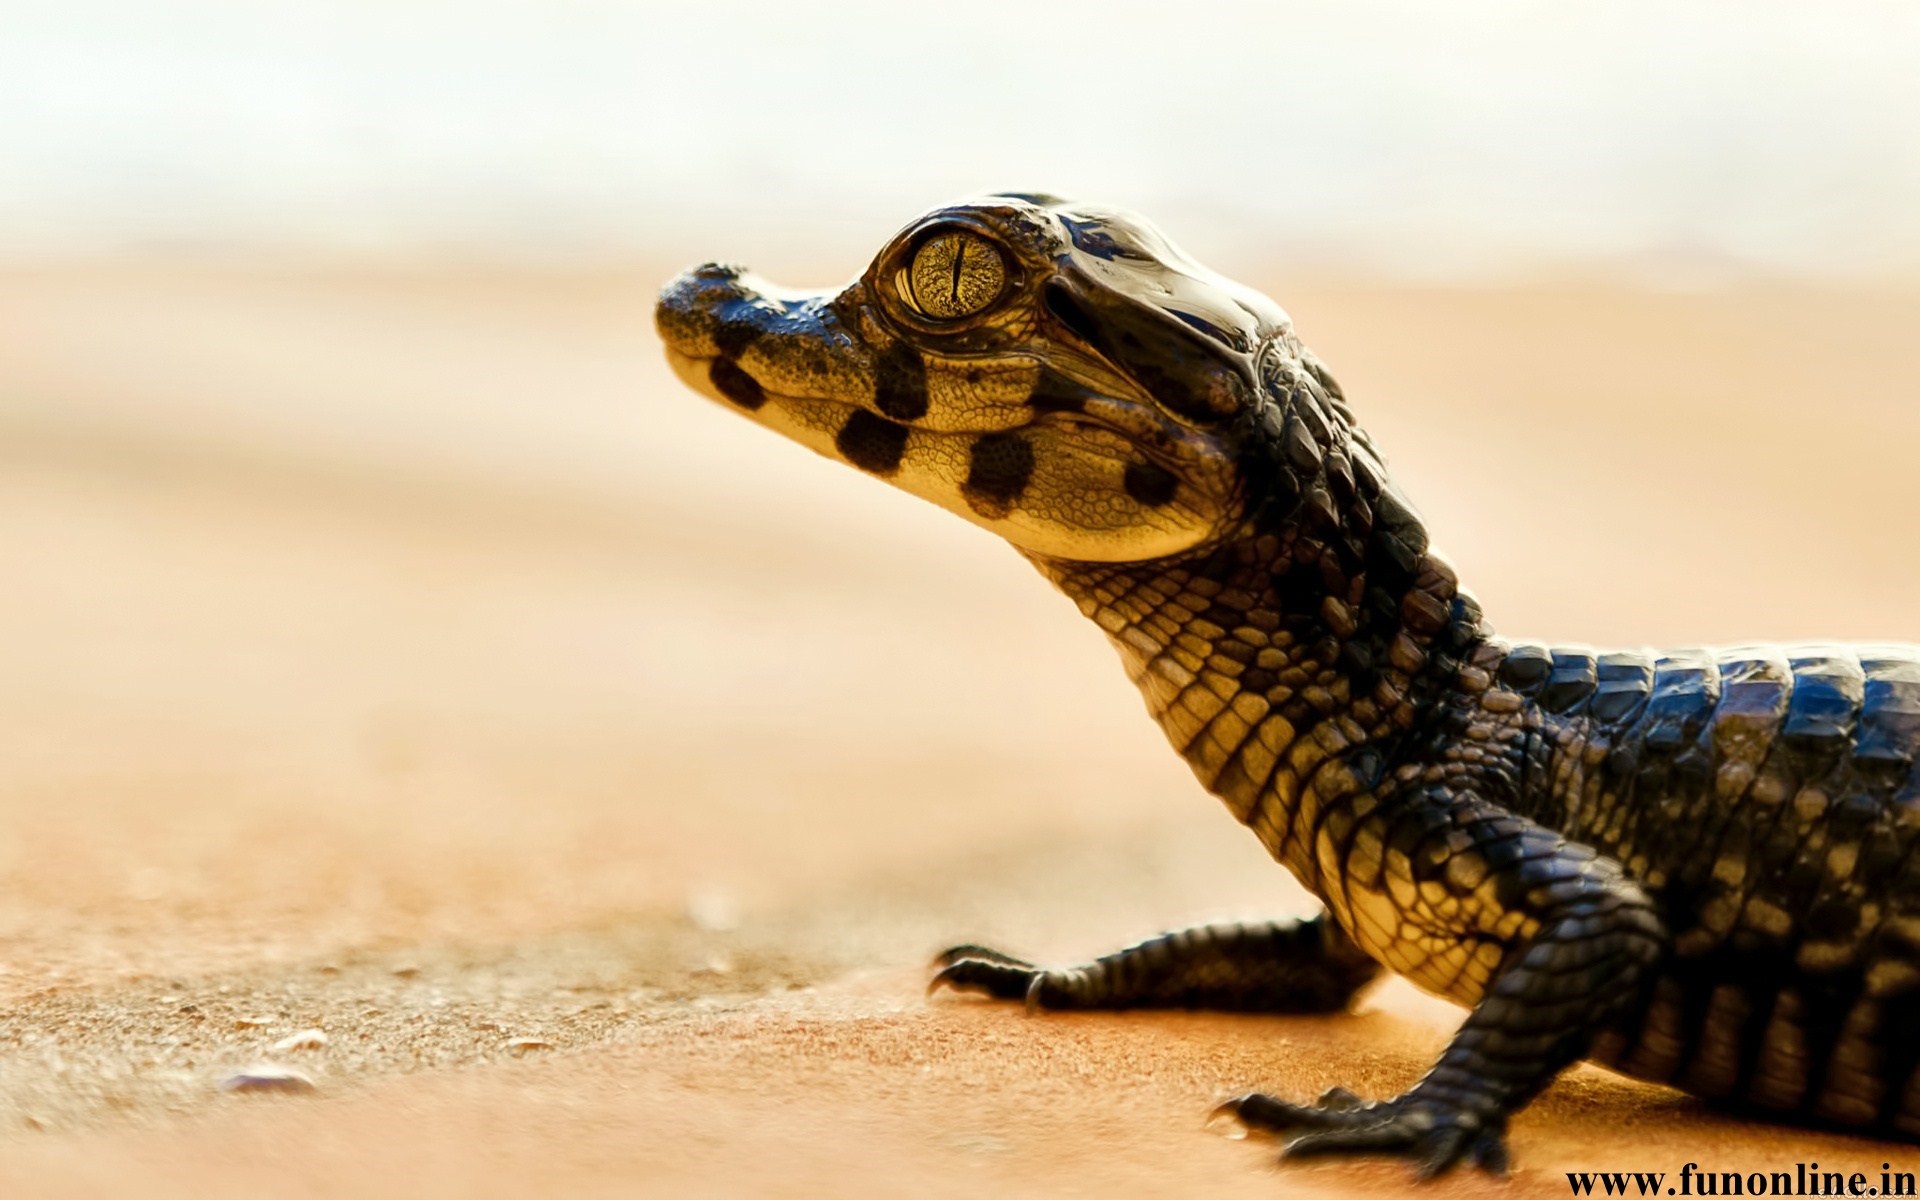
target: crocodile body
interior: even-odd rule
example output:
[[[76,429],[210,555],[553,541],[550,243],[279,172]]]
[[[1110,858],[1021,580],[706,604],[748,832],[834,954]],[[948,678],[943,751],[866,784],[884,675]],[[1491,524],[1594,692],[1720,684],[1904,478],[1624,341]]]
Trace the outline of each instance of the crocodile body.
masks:
[[[677,368],[695,386],[801,441],[1001,533],[1108,635],[1167,737],[1198,777],[1326,907],[1321,917],[1263,927],[1184,930],[1081,966],[1047,968],[973,945],[943,955],[935,982],[1051,1008],[1187,1005],[1258,1011],[1334,1011],[1385,967],[1472,1010],[1432,1071],[1403,1096],[1367,1104],[1339,1090],[1309,1105],[1251,1093],[1224,1106],[1250,1125],[1288,1134],[1290,1152],[1404,1152],[1430,1173],[1464,1159],[1500,1168],[1506,1120],[1570,1063],[1586,1057],[1633,1076],[1786,1118],[1920,1138],[1920,865],[1920,648],[1834,646],[1603,653],[1501,640],[1430,539],[1331,377],[1272,303],[1190,264],[1139,219],[1035,196],[1000,196],[940,210],[905,230],[862,278],[838,294],[801,298],[757,285],[732,267],[704,266],[669,285],[657,318]]]

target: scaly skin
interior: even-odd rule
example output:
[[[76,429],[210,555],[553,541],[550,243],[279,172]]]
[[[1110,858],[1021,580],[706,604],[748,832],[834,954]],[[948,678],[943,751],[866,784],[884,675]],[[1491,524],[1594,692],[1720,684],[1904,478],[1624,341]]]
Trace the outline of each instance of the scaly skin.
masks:
[[[843,293],[806,299],[768,293],[729,268],[706,266],[669,286],[657,317],[675,363],[690,382],[786,434],[1001,533],[1107,634],[1168,738],[1207,786],[1327,908],[1312,920],[1174,933],[1079,967],[1045,968],[973,945],[943,954],[933,983],[1052,1009],[1178,1006],[1305,1013],[1338,1010],[1384,966],[1472,1011],[1431,1072],[1401,1097],[1367,1104],[1338,1089],[1309,1106],[1251,1093],[1222,1106],[1251,1126],[1289,1135],[1288,1153],[1401,1153],[1428,1175],[1466,1159],[1501,1170],[1507,1119],[1578,1058],[1753,1110],[1912,1138],[1920,1131],[1920,873],[1907,859],[1920,833],[1920,649],[1838,646],[1602,654],[1501,641],[1438,553],[1331,379],[1271,303],[1191,264],[1137,219],[1036,196],[1000,196],[939,211],[908,229]]]

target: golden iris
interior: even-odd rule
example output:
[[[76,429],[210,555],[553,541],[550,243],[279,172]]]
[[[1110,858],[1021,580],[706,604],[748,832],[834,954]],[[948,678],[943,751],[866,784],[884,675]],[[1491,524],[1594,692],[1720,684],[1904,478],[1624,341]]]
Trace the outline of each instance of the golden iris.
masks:
[[[917,248],[905,274],[905,299],[920,314],[936,320],[954,320],[979,314],[998,298],[1006,282],[1006,267],[999,251],[981,237],[967,232],[955,231],[935,235]]]

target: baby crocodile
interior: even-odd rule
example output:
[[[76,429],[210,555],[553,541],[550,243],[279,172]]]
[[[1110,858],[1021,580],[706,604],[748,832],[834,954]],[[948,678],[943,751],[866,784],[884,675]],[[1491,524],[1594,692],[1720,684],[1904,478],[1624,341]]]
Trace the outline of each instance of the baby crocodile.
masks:
[[[1472,1011],[1431,1070],[1400,1097],[1367,1103],[1338,1088],[1309,1105],[1248,1093],[1222,1106],[1249,1126],[1290,1136],[1287,1152],[1408,1154],[1426,1176],[1465,1160],[1504,1170],[1506,1122],[1564,1068],[1582,1058],[1747,1110],[1920,1138],[1920,769],[1920,647],[1832,645],[1606,653],[1497,638],[1383,465],[1332,376],[1270,300],[1194,264],[1139,217],[1043,195],[1005,193],[945,207],[914,221],[837,295],[779,291],[730,266],[706,264],[668,284],[655,319],[682,379],[767,426],[1000,534],[1105,630],[1165,733],[1199,778],[1325,906],[1311,919],[1176,932],[1075,967],[1046,968],[975,945],[942,955],[935,982],[1053,1010],[1177,1005],[1278,1013],[1337,1011],[1384,966]]]

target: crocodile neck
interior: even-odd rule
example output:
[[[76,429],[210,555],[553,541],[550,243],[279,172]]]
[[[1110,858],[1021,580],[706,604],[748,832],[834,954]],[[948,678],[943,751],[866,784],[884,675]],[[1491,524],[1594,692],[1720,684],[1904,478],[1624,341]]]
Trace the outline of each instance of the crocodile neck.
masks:
[[[1430,549],[1419,519],[1395,492],[1369,443],[1337,420],[1306,423],[1315,453],[1301,450],[1297,417],[1270,411],[1241,471],[1250,482],[1252,518],[1235,535],[1189,555],[1141,563],[1094,564],[1029,557],[1113,642],[1156,721],[1199,778],[1311,890],[1321,894],[1311,832],[1326,803],[1373,788],[1428,734],[1441,732],[1449,698],[1461,694],[1463,672],[1485,672],[1498,657],[1478,605],[1443,558]]]

